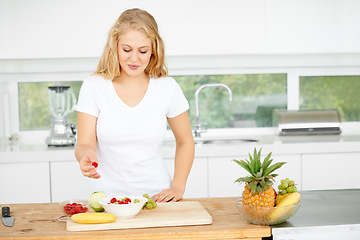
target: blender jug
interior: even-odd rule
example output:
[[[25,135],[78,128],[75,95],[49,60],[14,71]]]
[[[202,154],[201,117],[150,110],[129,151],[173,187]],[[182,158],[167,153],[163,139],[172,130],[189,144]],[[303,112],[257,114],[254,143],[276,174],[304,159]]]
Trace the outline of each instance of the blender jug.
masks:
[[[76,103],[76,98],[74,93],[70,90],[70,86],[48,86],[48,91],[49,107],[52,115],[51,126],[51,131],[50,135],[46,140],[47,146],[73,146],[76,140],[75,137],[76,134],[75,125],[68,122],[67,115],[74,111]]]

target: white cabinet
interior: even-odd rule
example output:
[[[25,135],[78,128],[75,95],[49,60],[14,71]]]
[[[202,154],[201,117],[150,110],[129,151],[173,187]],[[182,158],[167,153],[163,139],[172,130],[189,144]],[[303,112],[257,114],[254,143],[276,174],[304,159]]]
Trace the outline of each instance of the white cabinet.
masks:
[[[90,179],[82,175],[77,161],[68,161],[64,162],[51,162],[51,172],[51,190],[52,202],[58,202],[66,200],[75,199],[82,199],[87,200],[91,194]]]
[[[241,196],[244,189],[244,184],[235,183],[235,180],[241,177],[247,176],[250,174],[236,163],[231,160],[235,159],[239,160],[245,157],[233,156],[227,156],[225,157],[213,157],[209,158],[209,197],[236,197]],[[273,162],[271,163],[286,161],[284,162],[288,162],[279,169],[274,172],[280,175],[275,178],[276,181],[273,187],[278,191],[277,187],[279,184],[281,179],[287,178],[287,177],[293,180],[297,183],[298,190],[301,190],[301,158],[300,154],[298,155],[272,155]],[[263,154],[261,157],[261,162],[267,156]]]
[[[0,203],[50,203],[50,192],[49,169],[49,162],[32,162],[30,163],[4,163],[0,164]]]
[[[360,188],[360,183],[359,179],[358,172],[360,168],[360,153],[333,153],[329,154],[303,154],[302,159],[302,175],[303,173],[302,186],[303,190],[311,190],[334,189],[341,189]]]
[[[207,158],[205,157],[195,157],[194,162],[188,178],[186,189],[184,194],[184,198],[201,198],[208,197],[208,173]],[[174,159],[172,158],[165,158],[164,160],[170,174],[172,178],[173,177],[174,169]]]
[[[275,1],[266,1],[265,8],[265,30],[267,53],[352,53],[359,52],[360,48],[360,37],[359,30],[360,16],[358,13],[360,6],[360,1],[328,1],[324,0],[316,1],[298,1],[279,0]]]
[[[228,156],[224,157],[209,157],[209,197],[240,197],[245,185],[236,183],[235,184],[235,180],[240,177],[245,175],[247,172],[234,162],[231,160],[240,158],[237,156]]]

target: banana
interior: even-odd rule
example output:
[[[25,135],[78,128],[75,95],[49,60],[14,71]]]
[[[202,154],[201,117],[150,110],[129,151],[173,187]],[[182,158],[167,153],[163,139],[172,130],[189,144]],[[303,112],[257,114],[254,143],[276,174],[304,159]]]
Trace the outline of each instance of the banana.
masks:
[[[292,205],[296,203],[300,200],[300,194],[299,192],[295,192],[290,194],[275,207],[278,207]]]
[[[107,213],[78,213],[80,214],[75,214],[71,216],[71,220],[72,220],[75,222],[83,224],[93,224],[110,223],[116,221],[116,217],[114,215]]]
[[[292,193],[287,193],[285,194],[279,194],[276,196],[275,205],[275,206],[279,205],[280,202],[284,200],[287,196],[291,194]]]
[[[299,202],[301,196],[299,192],[295,192],[290,194],[283,200],[278,204],[270,214],[269,217],[271,220],[278,219],[287,214],[291,209],[290,205],[297,204],[295,203]],[[288,206],[290,207],[285,207]]]

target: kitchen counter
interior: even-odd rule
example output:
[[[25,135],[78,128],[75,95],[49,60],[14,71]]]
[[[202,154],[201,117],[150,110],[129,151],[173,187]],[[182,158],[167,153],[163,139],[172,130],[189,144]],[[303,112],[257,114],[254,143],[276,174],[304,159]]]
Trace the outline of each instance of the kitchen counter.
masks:
[[[278,136],[275,128],[270,128],[260,133],[254,133],[248,129],[212,129],[205,133],[199,138],[195,138],[195,157],[222,156],[228,154],[241,156],[253,151],[254,147],[263,149],[263,152],[272,152],[278,154],[334,153],[349,152],[360,152],[360,131],[345,131],[339,135],[317,135],[295,136]],[[0,163],[28,162],[30,161],[34,162],[49,161],[53,162],[71,159],[75,160],[74,151],[75,147],[47,147],[46,143],[36,144],[23,144],[19,143],[14,145],[6,144],[0,144]],[[164,141],[161,150],[163,156],[171,158],[175,156],[175,143],[174,138],[169,131]]]
[[[242,218],[235,205],[237,198],[207,198],[205,199],[190,199],[199,201],[212,217],[214,222],[210,225],[194,226],[170,227],[147,228],[97,231],[75,232],[70,232],[66,230],[66,223],[57,221],[57,218],[62,215],[62,211],[57,203],[36,204],[8,204],[11,210],[10,214],[15,218],[14,227],[6,227],[1,224],[0,229],[0,240],[10,240],[26,238],[27,240],[34,239],[54,239],[58,240],[73,239],[156,239],[156,240],[165,239],[238,239],[261,240],[262,238],[271,236],[271,228],[268,226],[264,226],[249,224]],[[3,203],[0,207],[4,207]]]
[[[280,240],[291,239],[296,240],[325,239],[329,240],[348,239],[360,240],[360,189],[349,189],[345,190],[333,190],[311,191],[301,191],[301,205],[297,213],[287,221],[281,224],[272,226],[272,230],[273,240]]]

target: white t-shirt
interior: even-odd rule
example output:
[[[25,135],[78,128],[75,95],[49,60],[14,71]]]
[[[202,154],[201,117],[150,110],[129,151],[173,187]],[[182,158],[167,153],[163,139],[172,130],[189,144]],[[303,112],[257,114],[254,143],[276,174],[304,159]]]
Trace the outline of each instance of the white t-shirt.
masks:
[[[99,76],[91,76],[83,82],[76,107],[77,111],[89,114],[97,117],[97,124],[96,128],[97,142],[98,171],[102,178],[92,180],[92,191],[103,191],[109,195],[142,195],[146,193],[152,196],[171,186],[171,178],[163,161],[160,150],[166,132],[167,118],[175,117],[188,110],[189,105],[178,83],[172,77],[166,77],[157,79],[151,78],[146,94],[138,105],[134,107],[130,107],[123,102],[116,93],[111,80],[106,80]]]

